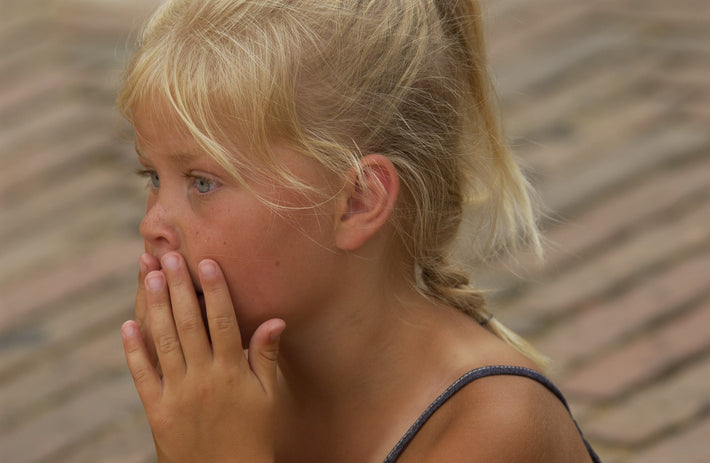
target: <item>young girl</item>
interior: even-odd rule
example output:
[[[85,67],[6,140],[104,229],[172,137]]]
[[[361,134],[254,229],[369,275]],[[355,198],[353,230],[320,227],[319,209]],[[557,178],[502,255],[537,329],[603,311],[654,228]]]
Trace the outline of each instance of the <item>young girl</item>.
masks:
[[[122,332],[128,364],[151,426],[159,462],[598,462],[584,441],[556,388],[539,373],[542,358],[491,315],[481,294],[469,286],[468,278],[448,261],[465,206],[474,220],[471,239],[482,258],[527,243],[539,247],[527,184],[503,142],[484,52],[479,8],[474,0],[171,0],[163,5],[148,24],[118,100],[122,111],[136,130],[136,148],[149,188],[147,212],[140,229],[145,240],[136,303],[136,321],[125,322]]]

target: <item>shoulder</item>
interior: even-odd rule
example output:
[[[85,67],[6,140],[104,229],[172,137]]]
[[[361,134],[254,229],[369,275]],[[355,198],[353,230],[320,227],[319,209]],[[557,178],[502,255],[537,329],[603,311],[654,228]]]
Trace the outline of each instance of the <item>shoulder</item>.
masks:
[[[427,423],[403,457],[416,455],[416,462],[435,461],[462,462],[478,461],[497,462],[523,461],[528,462],[589,462],[583,442],[568,412],[558,398],[543,385],[527,377],[508,375],[497,375],[479,379],[462,388]]]

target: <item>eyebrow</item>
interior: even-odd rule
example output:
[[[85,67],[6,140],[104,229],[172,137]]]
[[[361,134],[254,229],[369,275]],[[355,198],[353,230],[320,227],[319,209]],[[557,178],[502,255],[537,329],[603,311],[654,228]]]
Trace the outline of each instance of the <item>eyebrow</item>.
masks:
[[[194,160],[200,156],[192,153],[185,152],[181,152],[169,156],[170,162],[174,164],[182,164],[187,163]],[[139,150],[137,143],[135,144],[134,149],[139,158],[147,162],[151,160]]]
[[[139,158],[140,158],[147,161],[148,160],[146,156],[142,153],[138,147],[137,143],[134,144],[134,149]]]

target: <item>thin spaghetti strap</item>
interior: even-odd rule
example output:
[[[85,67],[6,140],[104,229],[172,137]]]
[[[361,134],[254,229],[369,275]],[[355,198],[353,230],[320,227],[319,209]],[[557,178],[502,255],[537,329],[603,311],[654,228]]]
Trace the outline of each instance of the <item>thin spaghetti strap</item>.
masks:
[[[430,404],[389,453],[383,463],[394,463],[430,417],[450,398],[463,387],[480,378],[499,375],[510,375],[527,377],[536,381],[544,386],[554,394],[562,403],[569,414],[570,410],[566,400],[561,392],[548,378],[536,371],[525,367],[497,365],[478,368],[465,373]],[[584,437],[577,423],[573,420],[575,425],[584,442],[593,463],[601,463],[600,459]]]

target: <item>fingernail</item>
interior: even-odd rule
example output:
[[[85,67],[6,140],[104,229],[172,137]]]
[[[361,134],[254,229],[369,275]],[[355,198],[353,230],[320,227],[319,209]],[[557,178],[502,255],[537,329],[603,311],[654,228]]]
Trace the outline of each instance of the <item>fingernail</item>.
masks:
[[[133,337],[137,335],[137,331],[136,327],[134,323],[130,321],[128,321],[123,324],[122,328],[122,332],[124,336],[128,338]]]
[[[205,278],[210,279],[216,277],[217,273],[217,269],[215,263],[211,261],[202,261],[199,266],[200,274]]]
[[[165,256],[163,260],[163,266],[169,270],[173,270],[177,269],[178,265],[178,258],[174,254],[170,254],[166,256]]]
[[[282,320],[281,322],[282,326],[271,333],[269,337],[270,341],[270,342],[275,343],[279,342],[282,334],[286,327],[286,325]]]
[[[150,274],[146,281],[146,286],[152,291],[156,292],[162,290],[164,284],[164,280],[163,275],[157,272]]]

